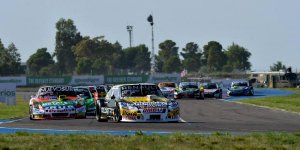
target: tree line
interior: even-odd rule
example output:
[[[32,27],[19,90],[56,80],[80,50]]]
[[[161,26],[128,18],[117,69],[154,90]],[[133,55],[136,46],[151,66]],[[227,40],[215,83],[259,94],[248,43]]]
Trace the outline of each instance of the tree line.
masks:
[[[35,53],[31,55],[26,62],[27,66],[27,70],[21,67],[21,62],[20,55],[17,48],[12,42],[6,49],[0,39],[0,75],[16,75],[25,73],[28,75],[71,75],[76,74],[80,75],[87,74],[126,74],[131,73],[135,74],[150,73],[151,65],[151,52],[145,44],[141,44],[137,46],[125,48],[117,41],[113,43],[106,40],[104,36],[92,37],[86,36],[82,36],[76,27],[73,20],[61,18],[56,24],[55,49],[53,54],[49,53],[47,48],[43,48],[37,49]],[[155,71],[168,73],[186,71],[191,72],[202,72],[202,73],[215,71],[230,72],[236,70],[243,71],[252,69],[249,60],[251,54],[246,48],[234,43],[225,49],[218,41],[211,41],[204,45],[202,49],[194,42],[188,42],[179,54],[179,48],[173,40],[165,40],[159,44],[158,54],[155,55]]]

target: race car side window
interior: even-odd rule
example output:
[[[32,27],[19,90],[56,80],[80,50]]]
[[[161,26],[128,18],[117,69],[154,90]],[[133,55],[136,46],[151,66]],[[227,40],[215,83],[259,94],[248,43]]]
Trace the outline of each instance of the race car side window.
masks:
[[[113,93],[115,97],[115,99],[120,99],[121,95],[120,97],[120,89],[114,89],[114,92]]]
[[[114,90],[110,89],[105,98],[105,99],[110,100],[112,96],[113,92],[113,91]]]

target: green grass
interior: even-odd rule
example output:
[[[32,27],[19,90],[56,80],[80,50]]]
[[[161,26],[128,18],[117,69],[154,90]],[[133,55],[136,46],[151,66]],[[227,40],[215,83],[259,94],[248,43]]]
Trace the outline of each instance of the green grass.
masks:
[[[12,106],[9,106],[4,103],[0,103],[0,120],[5,119],[10,119],[25,118],[23,117],[28,116],[29,104],[29,100],[24,100],[22,96],[22,95],[17,94],[16,97],[16,105]]]
[[[61,135],[46,134],[21,132],[17,132],[16,134],[0,134],[0,149],[53,149],[57,150],[61,149],[65,150],[72,149],[117,149],[115,150],[124,149],[142,150],[155,149],[178,149],[180,150],[191,149],[254,149],[260,150],[269,149],[300,149],[300,133],[295,133],[291,134],[285,133],[257,133],[244,135],[216,134],[208,136],[177,134],[165,136],[155,135],[138,135],[124,136],[102,135],[83,135],[79,134]]]
[[[293,112],[300,112],[300,89],[294,88],[295,89],[290,88],[282,89],[282,90],[286,90],[291,91],[297,93],[292,95],[286,96],[278,96],[261,98],[257,98],[245,100],[239,100],[238,102],[249,104],[257,105],[261,106],[265,106],[273,108],[282,109]]]

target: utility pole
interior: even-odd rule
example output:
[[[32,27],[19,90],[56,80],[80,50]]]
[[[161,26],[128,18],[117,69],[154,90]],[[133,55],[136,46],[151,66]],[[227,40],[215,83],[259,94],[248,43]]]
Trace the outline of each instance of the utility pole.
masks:
[[[151,74],[155,73],[155,62],[154,57],[155,59],[154,55],[155,57],[154,48],[154,31],[153,26],[154,24],[152,15],[149,15],[149,17],[147,19],[151,26],[152,34],[152,45],[151,60]]]
[[[128,25],[127,28],[126,26],[128,33],[129,31],[129,46],[131,49],[132,45],[132,34],[133,26]]]

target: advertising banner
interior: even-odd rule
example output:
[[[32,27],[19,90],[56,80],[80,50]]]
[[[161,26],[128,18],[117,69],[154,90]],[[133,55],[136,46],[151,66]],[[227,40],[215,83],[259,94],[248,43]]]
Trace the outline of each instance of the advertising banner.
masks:
[[[14,83],[0,83],[0,102],[5,103],[8,105],[16,105],[16,84]]]
[[[105,84],[119,84],[134,83],[138,83],[147,82],[149,78],[149,76],[147,75],[115,75],[117,76],[111,75],[106,75],[105,77],[104,75]]]
[[[72,76],[72,79],[70,83],[72,85],[97,85],[104,84],[104,77],[103,75],[99,75],[91,76],[87,75],[85,76]]]
[[[10,77],[6,76],[8,77],[0,77],[0,83],[15,83],[17,87],[18,86],[26,86],[26,78],[25,76],[15,77]]]
[[[28,86],[39,85],[64,85],[69,84],[71,80],[71,76],[64,76],[60,77],[56,76],[58,77],[27,77],[27,84]]]
[[[167,82],[173,82],[177,83],[181,81],[181,77],[179,73],[174,73],[170,74],[164,73],[156,73],[152,75],[151,75],[148,81],[148,82],[152,83]]]

